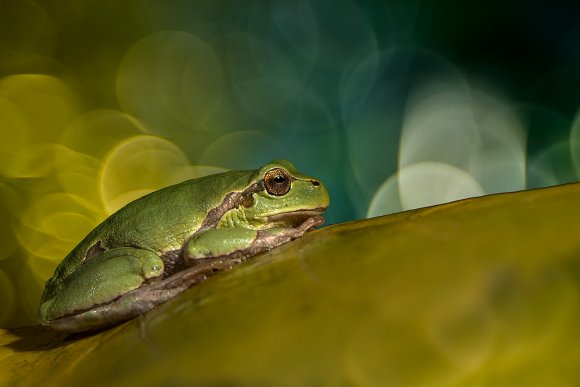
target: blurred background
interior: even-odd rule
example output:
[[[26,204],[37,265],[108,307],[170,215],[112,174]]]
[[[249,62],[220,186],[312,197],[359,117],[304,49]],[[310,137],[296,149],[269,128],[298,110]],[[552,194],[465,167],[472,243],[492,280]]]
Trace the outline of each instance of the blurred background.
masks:
[[[375,1],[336,0],[256,1],[150,1],[2,0],[0,8],[0,328],[34,324],[40,293],[59,261],[100,221],[129,201],[155,189],[187,179],[230,169],[252,169],[276,158],[290,159],[301,171],[321,179],[330,189],[332,204],[326,215],[329,224],[381,215],[474,196],[575,182],[580,179],[580,5],[558,1],[547,2]]]

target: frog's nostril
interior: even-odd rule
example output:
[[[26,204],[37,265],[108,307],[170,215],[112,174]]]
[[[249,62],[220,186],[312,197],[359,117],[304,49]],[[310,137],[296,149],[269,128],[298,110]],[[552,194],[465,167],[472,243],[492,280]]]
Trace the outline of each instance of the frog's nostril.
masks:
[[[311,182],[315,187],[319,187],[320,186],[320,182],[319,182],[315,180],[311,180]]]

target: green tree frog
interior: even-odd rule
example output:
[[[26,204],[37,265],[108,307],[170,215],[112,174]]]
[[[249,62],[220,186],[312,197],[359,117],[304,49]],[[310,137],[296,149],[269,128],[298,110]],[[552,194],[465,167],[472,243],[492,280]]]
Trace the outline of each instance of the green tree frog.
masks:
[[[322,215],[329,204],[328,191],[320,181],[298,172],[293,164],[284,160],[276,160],[254,171],[236,170],[186,181],[151,193],[128,204],[113,214],[94,229],[71,251],[57,267],[53,277],[47,281],[39,306],[39,319],[42,324],[65,332],[77,332],[104,328],[132,318],[172,298],[216,272],[228,269],[249,257],[300,237],[307,231],[325,222]]]

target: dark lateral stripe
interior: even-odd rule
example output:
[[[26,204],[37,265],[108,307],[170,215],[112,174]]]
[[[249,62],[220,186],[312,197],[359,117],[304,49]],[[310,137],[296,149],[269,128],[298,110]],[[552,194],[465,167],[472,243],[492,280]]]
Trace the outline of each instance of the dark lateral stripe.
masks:
[[[226,195],[223,201],[217,206],[211,209],[206,216],[200,228],[196,233],[212,228],[216,227],[219,222],[226,212],[252,200],[252,195],[257,192],[264,190],[262,181],[251,185],[242,192],[232,192]]]

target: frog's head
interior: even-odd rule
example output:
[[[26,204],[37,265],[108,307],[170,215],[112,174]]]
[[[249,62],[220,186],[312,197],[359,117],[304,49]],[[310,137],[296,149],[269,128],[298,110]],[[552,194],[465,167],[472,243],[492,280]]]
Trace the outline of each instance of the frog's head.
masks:
[[[295,227],[310,218],[318,219],[317,224],[322,224],[323,220],[321,215],[329,205],[329,195],[325,186],[318,180],[312,177],[304,175],[298,172],[293,164],[285,160],[275,160],[259,169],[252,175],[252,181],[258,188],[254,193],[248,206],[243,210],[248,221],[257,227]]]

